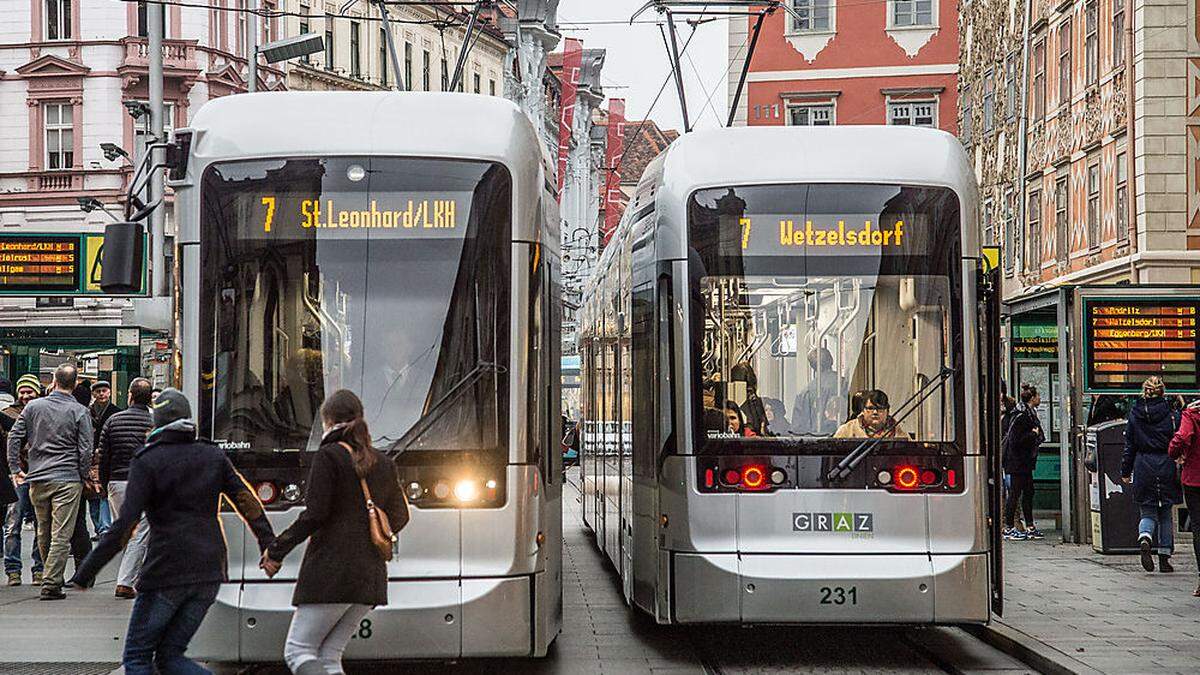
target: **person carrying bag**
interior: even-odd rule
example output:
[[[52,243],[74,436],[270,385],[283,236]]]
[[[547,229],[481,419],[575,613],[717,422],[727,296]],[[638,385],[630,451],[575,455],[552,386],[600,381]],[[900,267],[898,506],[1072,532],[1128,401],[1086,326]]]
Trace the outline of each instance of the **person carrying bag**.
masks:
[[[321,445],[314,457],[307,484],[304,511],[264,554],[260,566],[271,577],[277,574],[285,557],[304,540],[310,539],[302,561],[292,601],[296,608],[284,648],[284,661],[295,675],[322,675],[342,672],[341,657],[355,630],[373,607],[387,604],[387,563],[393,556],[395,536],[408,521],[409,513],[393,461],[373,448],[360,399],[348,390],[338,390],[325,400],[320,413],[324,431]]]

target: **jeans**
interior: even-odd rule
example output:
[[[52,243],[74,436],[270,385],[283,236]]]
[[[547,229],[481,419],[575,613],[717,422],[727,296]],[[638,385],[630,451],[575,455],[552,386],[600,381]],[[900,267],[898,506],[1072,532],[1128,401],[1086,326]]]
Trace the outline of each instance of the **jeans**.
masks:
[[[1188,513],[1189,528],[1193,536],[1193,543],[1194,555],[1199,566],[1200,564],[1200,486],[1195,486],[1183,485],[1183,494]]]
[[[1019,499],[1023,513],[1024,521],[1027,528],[1034,527],[1033,508],[1034,486],[1032,474],[1010,474],[1010,485],[1004,511],[1004,523],[1007,528],[1013,528],[1015,524],[1016,509]]]
[[[72,535],[76,530],[82,494],[82,482],[40,482],[31,484],[30,496],[37,517],[38,541],[45,564],[43,583],[43,588],[62,588],[67,559],[70,554]]]
[[[284,659],[290,671],[295,673],[311,662],[320,663],[321,669],[308,668],[317,672],[329,674],[344,674],[341,663],[342,656],[354,633],[359,627],[362,620],[372,608],[366,604],[304,604],[297,607],[285,642]]]
[[[211,672],[184,656],[190,641],[198,629],[217,595],[219,584],[214,582],[170,587],[150,590],[140,593],[135,600],[128,627],[123,658],[125,675],[153,675],[157,672],[163,675],[205,675]]]
[[[125,548],[116,581],[119,586],[133,587],[139,574],[147,552],[149,537],[149,527],[147,517],[143,514],[136,527],[134,533]],[[119,518],[122,512],[127,484],[127,481],[111,481],[108,486],[108,499],[115,514]]]
[[[94,532],[98,535],[103,534],[111,525],[112,519],[111,514],[107,500],[100,497],[87,499],[88,510]]]
[[[4,573],[21,573],[23,564],[22,559],[22,525],[24,521],[34,517],[34,511],[29,494],[31,485],[27,483],[16,487],[18,501],[8,508],[6,519],[3,524],[4,530]],[[37,532],[35,523],[32,551],[31,573],[41,573],[43,569],[43,561],[37,541]]]
[[[1157,543],[1156,551],[1161,555],[1170,556],[1173,552],[1174,539],[1172,511],[1172,505],[1168,503],[1155,506],[1140,505],[1139,538],[1148,537]],[[1157,540],[1154,539],[1157,530]]]

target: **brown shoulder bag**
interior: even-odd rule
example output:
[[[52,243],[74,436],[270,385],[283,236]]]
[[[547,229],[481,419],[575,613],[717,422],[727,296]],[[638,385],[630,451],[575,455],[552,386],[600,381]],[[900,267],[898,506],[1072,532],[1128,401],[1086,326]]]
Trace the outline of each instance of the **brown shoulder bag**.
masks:
[[[378,508],[373,500],[365,478],[360,477],[359,481],[365,502],[371,541],[377,551],[385,562],[393,559],[394,544],[397,539],[391,528],[387,515],[382,509]],[[353,459],[352,449],[347,443],[339,442],[347,451]]]

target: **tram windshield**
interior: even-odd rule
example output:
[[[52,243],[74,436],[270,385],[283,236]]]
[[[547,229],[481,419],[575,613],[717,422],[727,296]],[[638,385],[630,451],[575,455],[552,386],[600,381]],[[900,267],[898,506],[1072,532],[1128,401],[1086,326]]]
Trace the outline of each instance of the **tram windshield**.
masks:
[[[867,437],[891,442],[950,443],[957,441],[960,412],[961,352],[960,216],[957,198],[949,189],[879,185],[819,185],[756,186],[700,190],[689,201],[690,273],[694,386],[698,447],[717,451],[733,442],[763,443],[773,440],[856,443]]]
[[[500,448],[506,437],[511,178],[503,166],[486,162],[399,158],[363,157],[235,162],[215,165],[204,174],[201,196],[200,315],[202,374],[199,419],[203,433],[232,450],[276,452],[316,450],[323,434],[318,410],[325,396],[342,387],[360,395],[376,447],[385,450],[491,450]]]

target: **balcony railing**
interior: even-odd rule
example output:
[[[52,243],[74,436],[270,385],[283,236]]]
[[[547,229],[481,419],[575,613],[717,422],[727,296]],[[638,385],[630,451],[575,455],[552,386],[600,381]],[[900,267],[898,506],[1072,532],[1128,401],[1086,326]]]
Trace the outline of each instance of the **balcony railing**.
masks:
[[[191,40],[169,40],[164,40],[162,49],[164,68],[184,70],[192,70],[197,69],[195,56],[196,48],[196,42]],[[123,65],[141,68],[149,68],[149,47],[148,42],[145,38],[135,37],[125,38],[126,51]]]

